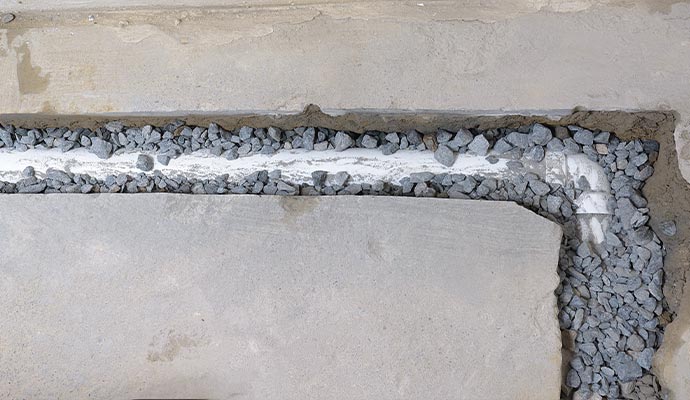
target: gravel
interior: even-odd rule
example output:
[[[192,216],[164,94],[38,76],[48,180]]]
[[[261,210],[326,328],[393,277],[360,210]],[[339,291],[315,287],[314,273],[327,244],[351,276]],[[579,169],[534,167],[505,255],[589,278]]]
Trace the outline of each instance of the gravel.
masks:
[[[371,149],[378,147],[378,141],[374,136],[370,135],[364,135],[361,142],[362,147],[366,148]]]
[[[334,141],[335,147],[335,151],[340,152],[345,150],[349,148],[355,144],[354,140],[352,139],[350,135],[340,130],[335,136]]]
[[[676,232],[677,234],[677,229],[675,221],[669,220],[665,221],[662,221],[659,225],[661,232],[665,235],[670,237],[675,236]]]
[[[594,136],[592,132],[588,130],[582,129],[578,129],[575,133],[573,137],[574,141],[579,144],[584,145],[592,145],[594,142]]]
[[[169,165],[169,163],[171,159],[168,155],[161,154],[156,156],[156,158],[158,162],[165,166]]]
[[[472,133],[469,130],[465,129],[460,129],[456,134],[455,138],[451,141],[459,147],[463,147],[468,145],[473,141],[474,137]]]
[[[381,150],[383,155],[390,155],[396,153],[399,149],[399,145],[395,143],[388,142],[380,147]]]
[[[100,158],[105,159],[109,158],[112,153],[113,149],[113,145],[98,137],[94,137],[90,139],[91,143],[90,151]]]
[[[197,179],[165,175],[158,171],[98,179],[85,175],[52,170],[43,175],[27,168],[18,183],[0,182],[0,193],[118,193],[161,192],[218,194],[319,195],[385,195],[514,201],[562,225],[565,233],[559,261],[561,283],[556,292],[559,308],[559,323],[565,337],[573,338],[563,343],[573,355],[566,376],[564,396],[576,398],[662,398],[658,382],[650,370],[652,357],[663,337],[663,248],[660,240],[649,227],[649,209],[641,191],[645,182],[652,174],[658,150],[657,142],[642,140],[623,142],[608,132],[590,131],[574,126],[551,129],[543,125],[483,132],[465,129],[455,132],[441,130],[433,135],[423,135],[414,130],[394,134],[371,131],[361,135],[321,128],[304,127],[287,130],[244,127],[229,132],[213,123],[208,128],[190,127],[178,122],[161,127],[129,128],[115,121],[95,130],[58,128],[30,130],[1,125],[0,145],[18,150],[43,147],[67,149],[86,148],[102,159],[119,152],[151,152],[163,166],[179,156],[203,149],[229,159],[284,149],[331,149],[342,151],[355,147],[378,149],[384,154],[436,148],[434,158],[443,165],[452,165],[457,154],[467,152],[488,157],[508,159],[507,167],[518,172],[507,179],[424,172],[415,173],[397,183],[381,182],[356,182],[345,170],[332,175],[323,170],[312,173],[312,182],[299,184],[286,180],[279,171],[259,171],[236,181],[229,181],[227,175],[211,179]],[[596,248],[579,240],[574,201],[580,192],[572,182],[562,186],[544,182],[535,174],[525,173],[520,158],[535,161],[543,160],[545,151],[562,151],[567,154],[584,153],[601,165],[608,175],[614,200],[611,205],[613,212],[603,245]],[[664,236],[674,236],[677,230],[675,222],[669,219],[658,224]],[[141,154],[136,166],[149,171],[153,168],[153,157]]]
[[[442,144],[438,146],[438,149],[434,153],[434,158],[440,163],[445,166],[449,167],[453,165],[455,160],[455,156],[452,150],[447,146]]]
[[[153,170],[154,165],[154,161],[152,157],[148,155],[140,154],[137,159],[136,166],[139,169],[143,171],[149,171]]]
[[[486,138],[482,135],[477,135],[468,146],[469,151],[477,155],[482,156],[487,155],[490,145]]]
[[[104,160],[114,154],[140,152],[164,156],[161,160],[168,161],[198,151],[206,151],[209,155],[223,157],[229,160],[261,154],[270,156],[281,150],[303,149],[320,151],[333,150],[340,152],[352,148],[380,149],[383,155],[391,155],[400,150],[432,151],[439,163],[448,166],[451,159],[455,159],[458,154],[469,153],[482,156],[490,155],[489,162],[495,162],[500,154],[514,160],[523,159],[538,162],[544,159],[546,150],[561,151],[572,154],[584,151],[596,154],[595,148],[581,147],[576,140],[585,144],[591,142],[585,137],[594,136],[592,132],[574,126],[575,135],[562,140],[553,136],[550,128],[540,124],[518,130],[500,129],[484,132],[462,128],[455,133],[440,128],[436,133],[422,134],[414,129],[404,133],[371,131],[361,134],[324,128],[300,127],[290,130],[283,130],[276,127],[258,128],[243,126],[235,130],[227,130],[213,122],[206,127],[185,125],[182,121],[176,121],[164,126],[129,127],[119,121],[110,121],[104,126],[93,130],[80,128],[72,130],[67,128],[27,129],[3,126],[0,130],[0,146],[22,151],[34,148],[59,148],[64,152],[84,147]],[[653,172],[653,168],[646,163],[646,153],[638,150],[629,162],[642,168],[628,170],[637,180],[646,180]],[[598,143],[610,136],[609,132],[601,132],[596,135]],[[446,146],[437,154],[440,145]],[[629,164],[627,158],[619,162]]]
[[[538,123],[533,125],[528,136],[531,143],[540,146],[544,146],[551,140],[553,136],[550,130],[546,127]]]

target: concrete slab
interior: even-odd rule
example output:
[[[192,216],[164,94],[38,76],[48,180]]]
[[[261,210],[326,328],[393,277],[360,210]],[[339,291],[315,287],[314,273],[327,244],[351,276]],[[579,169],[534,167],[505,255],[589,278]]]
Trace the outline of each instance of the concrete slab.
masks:
[[[670,400],[679,400],[690,399],[690,291],[686,290],[681,305],[680,310],[674,321],[666,327],[664,335],[664,340],[661,347],[654,357],[654,369],[662,384],[670,393]]]
[[[424,199],[357,197],[296,198],[241,196],[126,195],[74,196],[64,195],[16,196],[0,196],[0,234],[3,250],[0,266],[0,336],[2,364],[0,392],[11,397],[143,398],[160,397],[294,399],[369,398],[555,399],[560,389],[560,336],[556,316],[557,257],[561,234],[560,227],[512,203]]]
[[[1,2],[5,11],[16,11],[17,19],[0,27],[0,87],[0,114],[44,113],[48,114],[227,113],[248,112],[271,113],[297,113],[313,102],[329,113],[356,110],[389,111],[416,110],[443,110],[476,114],[491,112],[561,115],[577,108],[605,110],[671,110],[679,113],[676,137],[681,169],[686,179],[690,179],[690,51],[687,40],[690,35],[690,4],[682,1],[573,0],[496,2],[456,1],[384,1],[354,2],[345,0],[297,1],[255,0],[251,1],[183,0],[172,2],[142,0],[74,1],[9,1]]]

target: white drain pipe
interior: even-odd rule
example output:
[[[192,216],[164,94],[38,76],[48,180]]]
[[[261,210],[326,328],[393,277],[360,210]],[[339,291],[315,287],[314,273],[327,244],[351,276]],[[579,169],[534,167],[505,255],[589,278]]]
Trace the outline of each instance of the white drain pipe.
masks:
[[[603,243],[605,230],[608,224],[610,188],[607,177],[602,167],[587,158],[584,154],[568,155],[548,151],[542,163],[521,159],[524,168],[514,169],[507,166],[508,159],[498,156],[498,161],[492,164],[485,157],[468,154],[459,154],[453,166],[447,167],[437,162],[430,151],[402,150],[386,157],[377,149],[352,148],[342,152],[327,151],[282,150],[273,155],[256,155],[231,160],[211,155],[203,150],[171,160],[168,166],[155,162],[154,168],[169,176],[182,175],[191,178],[209,179],[227,173],[230,180],[238,180],[258,170],[269,170],[280,169],[284,179],[297,183],[310,183],[312,171],[322,170],[332,173],[347,171],[352,182],[372,182],[376,180],[395,183],[414,172],[451,173],[487,176],[503,179],[527,172],[535,173],[547,182],[563,184],[571,180],[583,193],[575,199],[582,237],[596,244]],[[116,175],[123,173],[132,175],[141,172],[136,166],[137,153],[121,153],[104,160],[97,157],[86,149],[80,148],[64,153],[57,149],[32,149],[25,152],[0,150],[0,180],[14,182],[20,180],[22,170],[28,166],[34,167],[37,177],[43,177],[49,168],[93,176],[102,179],[111,174]],[[589,183],[589,188],[581,187],[578,181],[583,175]]]

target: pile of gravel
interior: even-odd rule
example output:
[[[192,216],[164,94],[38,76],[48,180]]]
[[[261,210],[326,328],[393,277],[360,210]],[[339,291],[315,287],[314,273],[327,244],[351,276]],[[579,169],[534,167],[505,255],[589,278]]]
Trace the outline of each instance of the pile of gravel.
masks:
[[[188,126],[179,121],[160,127],[126,127],[120,122],[114,121],[94,130],[80,128],[72,130],[65,128],[31,129],[17,128],[10,125],[0,125],[0,146],[18,151],[26,151],[33,148],[59,148],[64,152],[83,147],[103,159],[125,152],[140,152],[155,153],[159,162],[166,166],[171,159],[203,149],[216,156],[221,156],[231,160],[258,154],[270,155],[281,149],[302,149],[319,151],[328,150],[343,151],[349,148],[379,149],[384,155],[393,154],[400,150],[431,150],[439,163],[448,166],[452,165],[457,154],[468,153],[484,156],[493,148],[495,153],[516,159],[523,156],[529,160],[540,161],[544,158],[544,150],[549,149],[575,153],[582,151],[581,147],[604,142],[609,133],[599,134],[596,138],[579,130],[572,138],[566,129],[562,134],[564,140],[554,138],[551,130],[540,124],[515,130],[503,129],[489,130],[478,136],[464,128],[455,133],[440,129],[436,134],[422,134],[413,129],[404,133],[371,131],[361,135],[325,128],[303,127],[283,131],[277,128],[254,128],[246,126],[229,132],[213,122],[208,127]]]
[[[29,166],[24,172],[24,179],[16,183],[0,182],[0,193],[127,193],[160,192],[204,194],[326,195],[385,195],[514,201],[562,225],[565,233],[559,264],[560,285],[557,291],[560,323],[565,345],[573,354],[562,397],[580,399],[620,398],[637,399],[663,398],[657,379],[650,371],[652,356],[664,337],[660,317],[664,309],[662,290],[664,249],[658,237],[647,225],[649,209],[640,189],[653,172],[652,164],[658,155],[658,143],[653,141],[622,141],[607,132],[593,132],[574,126],[556,128],[555,133],[539,124],[514,130],[502,129],[473,133],[465,129],[455,133],[440,131],[435,135],[422,135],[413,130],[403,135],[395,133],[370,133],[356,137],[349,133],[310,128],[287,131],[242,128],[235,134],[213,125],[206,129],[173,124],[161,128],[126,128],[111,123],[95,132],[83,130],[66,140],[67,130],[42,131],[40,138],[53,137],[52,145],[75,147],[72,143],[108,150],[107,154],[127,150],[157,151],[171,157],[203,147],[220,146],[220,155],[249,144],[252,149],[247,154],[267,152],[265,145],[273,149],[302,147],[317,150],[321,148],[378,147],[386,154],[407,147],[434,149],[440,163],[464,150],[485,156],[489,150],[513,158],[511,169],[521,172],[520,157],[538,161],[544,158],[544,149],[585,154],[604,168],[611,184],[613,199],[609,207],[615,212],[609,224],[604,248],[596,250],[579,240],[574,201],[580,194],[571,182],[565,186],[548,184],[534,174],[523,172],[507,180],[457,174],[419,172],[404,178],[397,185],[380,181],[364,183],[352,182],[347,171],[329,174],[324,171],[313,172],[311,183],[297,184],[283,178],[280,171],[258,171],[237,182],[230,182],[227,175],[203,180],[164,175],[158,171],[148,174],[109,176],[103,180],[51,169],[40,179]],[[9,147],[38,145],[38,133],[5,127],[0,138]],[[140,158],[142,169],[150,169],[152,160]]]

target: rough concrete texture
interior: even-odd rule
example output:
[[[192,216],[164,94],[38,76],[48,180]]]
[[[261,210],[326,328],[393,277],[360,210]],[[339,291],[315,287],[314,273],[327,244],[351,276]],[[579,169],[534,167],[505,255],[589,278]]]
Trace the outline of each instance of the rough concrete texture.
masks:
[[[667,327],[664,338],[664,342],[662,346],[655,356],[654,361],[654,368],[657,374],[662,380],[664,387],[668,388],[671,393],[672,398],[679,400],[687,399],[690,392],[690,292],[686,292],[684,301],[680,312],[675,321]]]
[[[408,2],[296,1],[288,5],[272,0],[222,2],[209,0],[179,1],[160,8],[161,1],[118,0],[105,2],[71,1],[59,6],[46,1],[5,2],[4,10],[17,12],[17,19],[0,27],[0,71],[7,79],[0,81],[0,113],[69,113],[73,114],[168,113],[298,112],[311,102],[330,112],[359,109],[378,110],[443,110],[471,112],[558,114],[574,109],[671,110],[679,113],[676,135],[683,174],[690,179],[690,96],[690,49],[685,38],[690,37],[690,4],[675,0],[609,1],[574,0],[498,2],[450,1]]]
[[[514,204],[456,200],[355,197],[310,198],[160,195],[52,196],[1,196],[0,236],[3,240],[0,336],[4,350],[0,393],[9,397],[152,398],[254,398],[269,399],[378,398],[555,399],[560,389],[560,339],[553,291],[558,283],[556,268],[561,232],[558,226]]]

